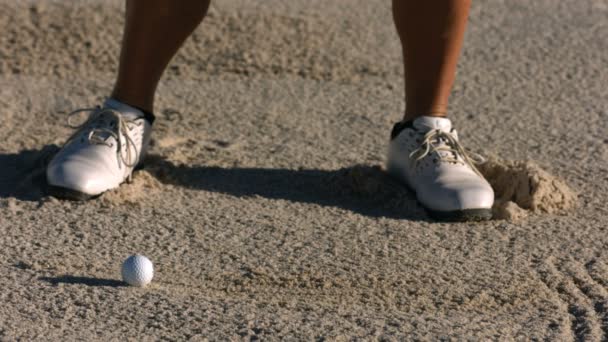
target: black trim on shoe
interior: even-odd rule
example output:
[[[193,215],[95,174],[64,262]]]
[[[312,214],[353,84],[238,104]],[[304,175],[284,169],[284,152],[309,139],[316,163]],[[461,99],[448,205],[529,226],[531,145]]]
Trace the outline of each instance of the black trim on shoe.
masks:
[[[392,131],[391,132],[391,140],[393,140],[402,131],[406,128],[413,128],[413,120],[412,120],[405,122],[401,121],[396,123],[393,127]]]
[[[492,216],[492,210],[488,208],[470,209],[466,209],[453,211],[438,211],[432,210],[425,208],[430,217],[435,220],[443,222],[462,222],[471,221],[475,222],[491,220]]]
[[[53,197],[60,199],[70,200],[75,201],[85,201],[97,198],[102,194],[95,195],[91,195],[80,192],[75,190],[57,186],[49,185],[47,187],[47,193]]]
[[[426,211],[430,218],[439,222],[463,222],[470,221],[475,222],[484,221],[492,219],[492,210],[488,208],[467,209],[451,211],[437,211],[427,208],[421,203],[417,201],[420,206]],[[390,177],[405,188],[415,194],[416,192],[400,175],[396,169],[390,166],[387,166],[387,172]]]
[[[152,112],[148,111],[136,106],[131,106],[141,111],[144,115],[144,119],[149,122],[150,126],[151,124],[152,126],[155,120],[155,116]]]

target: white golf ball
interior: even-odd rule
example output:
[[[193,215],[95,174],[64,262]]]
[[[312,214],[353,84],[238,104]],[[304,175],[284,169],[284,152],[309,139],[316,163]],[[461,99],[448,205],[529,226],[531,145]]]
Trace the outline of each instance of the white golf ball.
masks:
[[[154,275],[153,266],[152,262],[146,257],[142,255],[137,254],[129,257],[123,262],[122,267],[122,277],[124,281],[130,285],[142,287],[150,283]]]

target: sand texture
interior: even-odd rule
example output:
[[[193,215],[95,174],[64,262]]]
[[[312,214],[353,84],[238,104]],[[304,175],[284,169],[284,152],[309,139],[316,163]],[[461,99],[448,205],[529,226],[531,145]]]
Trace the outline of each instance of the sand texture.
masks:
[[[600,341],[608,339],[608,71],[608,7],[604,0],[475,0],[451,102],[451,115],[465,147],[493,158],[480,168],[497,190],[496,220],[482,223],[437,223],[430,221],[413,196],[382,171],[390,129],[404,109],[400,48],[387,1],[215,0],[207,19],[172,62],[159,88],[152,145],[145,169],[135,173],[133,182],[86,203],[60,201],[45,195],[44,165],[72,131],[65,124],[69,111],[99,104],[112,88],[123,21],[123,1],[0,0],[0,331],[0,340],[357,340],[553,340]],[[134,252],[148,256],[155,264],[155,280],[145,289],[126,287],[120,280],[121,261]]]
[[[516,220],[525,217],[530,212],[557,214],[567,214],[577,209],[578,199],[578,194],[574,191],[562,180],[550,174],[531,161],[509,161],[493,158],[486,161],[477,167],[491,185],[495,192],[494,219]]]

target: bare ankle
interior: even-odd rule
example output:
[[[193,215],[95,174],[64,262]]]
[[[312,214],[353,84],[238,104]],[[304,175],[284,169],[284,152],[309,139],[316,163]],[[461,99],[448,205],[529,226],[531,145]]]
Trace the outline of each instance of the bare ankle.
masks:
[[[412,121],[419,117],[423,116],[440,117],[447,117],[447,112],[443,111],[432,111],[428,112],[424,112],[410,113],[406,112],[404,116],[402,121],[405,122]]]

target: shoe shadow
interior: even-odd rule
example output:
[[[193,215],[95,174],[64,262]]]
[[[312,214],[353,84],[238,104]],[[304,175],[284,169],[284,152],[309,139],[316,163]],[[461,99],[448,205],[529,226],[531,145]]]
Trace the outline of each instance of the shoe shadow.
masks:
[[[388,176],[380,166],[356,165],[336,170],[265,168],[228,168],[200,166],[177,165],[159,155],[149,155],[145,160],[146,171],[163,183],[188,188],[227,194],[239,197],[261,196],[265,198],[298,202],[341,208],[370,217],[383,217],[414,220],[428,220],[424,210],[418,205],[414,195]],[[0,154],[0,199],[11,197],[26,201],[39,201],[47,196],[46,165],[60,148],[55,145],[48,145],[39,150],[26,150],[13,154]]]
[[[356,165],[336,170],[269,168],[243,168],[235,167],[227,168],[217,167],[177,165],[159,155],[149,155],[145,162],[145,169],[162,183],[201,190],[222,193],[240,197],[260,196],[264,198],[306,203],[340,208],[371,217],[382,217],[428,221],[427,215],[417,202],[414,194],[391,178],[380,166]]]
[[[46,195],[46,178],[45,173],[47,164],[59,149],[58,145],[48,145],[39,150],[26,150],[13,154],[0,154],[0,198],[14,197],[20,200],[31,201],[38,201]]]
[[[122,281],[112,279],[108,279],[88,277],[73,276],[67,275],[56,277],[41,277],[38,279],[47,282],[53,285],[64,284],[77,284],[89,286],[106,287],[123,287],[128,285]]]

